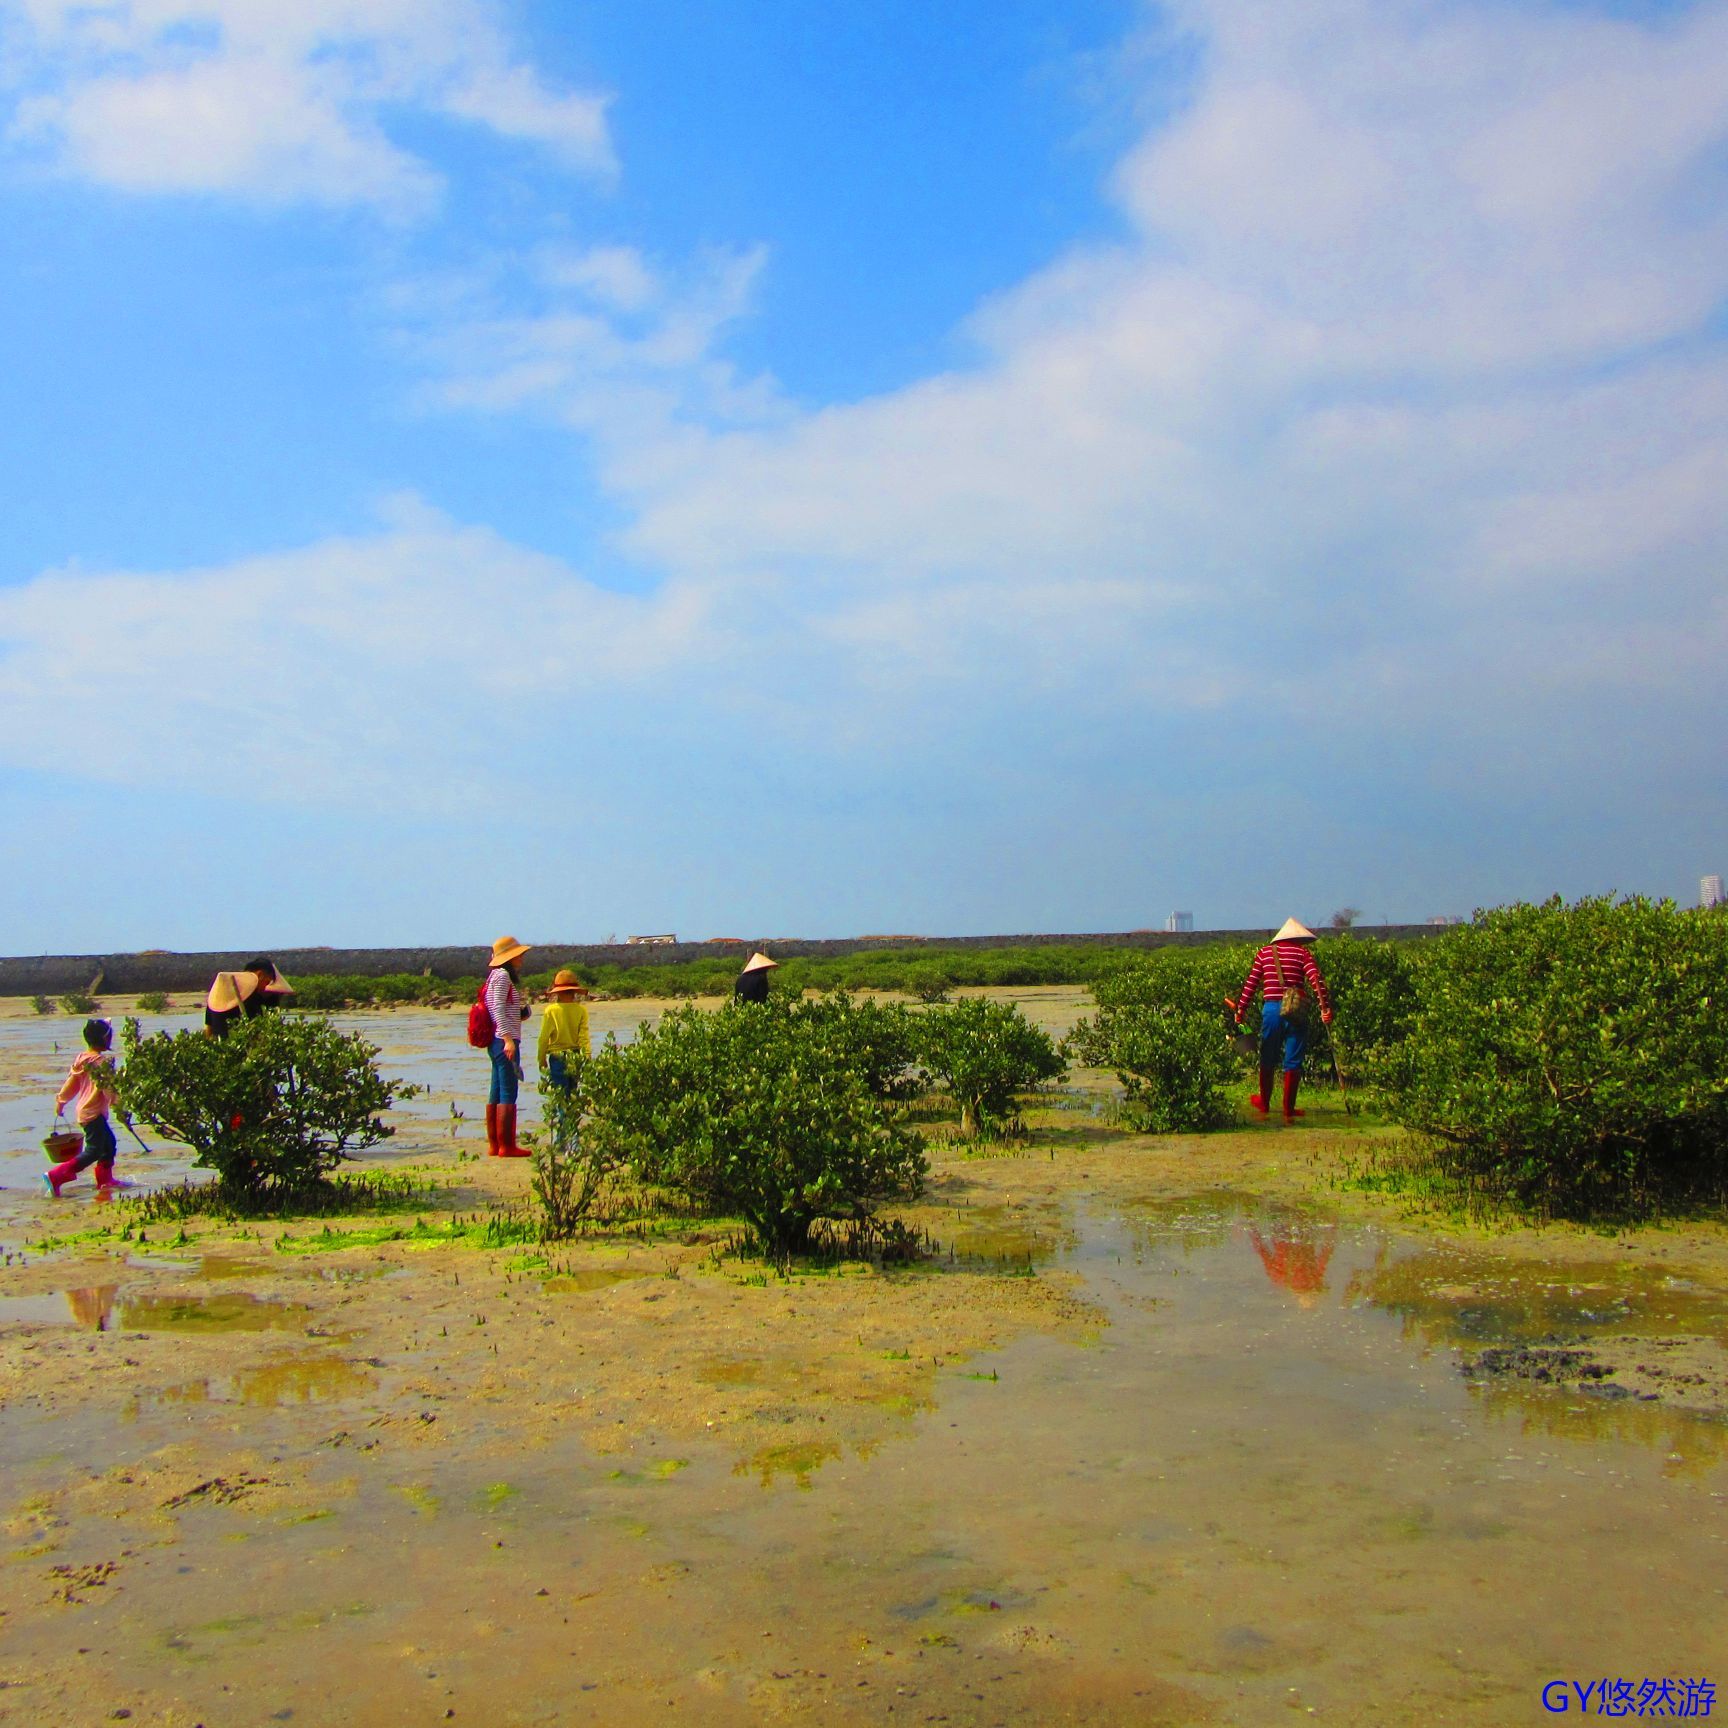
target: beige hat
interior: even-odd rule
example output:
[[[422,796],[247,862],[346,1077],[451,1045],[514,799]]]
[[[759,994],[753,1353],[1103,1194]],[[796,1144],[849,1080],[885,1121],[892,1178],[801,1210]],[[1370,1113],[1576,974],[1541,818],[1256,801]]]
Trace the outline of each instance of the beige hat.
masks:
[[[755,951],[742,969],[743,974],[764,969],[777,968],[779,964],[760,951]]]
[[[253,973],[220,972],[216,976],[207,995],[206,1006],[211,1012],[224,1013],[237,1009],[258,989],[258,980]]]
[[[219,1013],[230,1012],[239,1008],[260,989],[259,975],[251,971],[218,973],[207,995],[206,1005],[209,1010]],[[263,986],[265,994],[272,996],[292,996],[295,992],[284,976],[278,971],[273,980]]]
[[[591,993],[585,983],[572,970],[562,969],[555,975],[548,993],[554,996],[569,995],[587,996]]]
[[[513,936],[503,936],[493,943],[490,965],[495,968],[504,965],[529,951],[529,946],[521,943]]]
[[[1288,917],[1275,935],[1273,941],[1290,941],[1315,940],[1315,933],[1293,917]]]

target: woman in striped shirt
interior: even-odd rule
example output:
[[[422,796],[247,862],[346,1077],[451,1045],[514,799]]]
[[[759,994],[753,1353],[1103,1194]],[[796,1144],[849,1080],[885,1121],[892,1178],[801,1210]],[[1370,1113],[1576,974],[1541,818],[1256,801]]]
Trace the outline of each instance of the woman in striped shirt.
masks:
[[[1306,1113],[1295,1107],[1309,1032],[1308,1021],[1311,1002],[1318,1001],[1322,1023],[1330,1025],[1333,1016],[1329,993],[1309,946],[1316,939],[1313,932],[1292,917],[1287,919],[1272,941],[1257,952],[1241,993],[1234,999],[1226,997],[1226,1005],[1239,1026],[1244,1022],[1248,1007],[1257,991],[1263,996],[1259,1092],[1250,1098],[1251,1108],[1262,1114],[1269,1112],[1272,1076],[1281,1059],[1283,1116],[1287,1122]]]
[[[522,1073],[521,1050],[522,1022],[532,1011],[525,1005],[520,985],[519,961],[530,949],[509,935],[495,941],[483,993],[493,1028],[490,1050],[492,1068],[487,1110],[489,1155],[503,1157],[528,1157],[529,1152],[517,1144],[517,1102]]]

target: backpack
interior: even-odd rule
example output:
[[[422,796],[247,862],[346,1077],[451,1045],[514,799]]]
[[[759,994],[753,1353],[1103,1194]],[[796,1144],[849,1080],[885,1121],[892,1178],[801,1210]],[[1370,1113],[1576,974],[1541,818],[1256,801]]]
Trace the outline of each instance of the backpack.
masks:
[[[468,1042],[473,1048],[488,1050],[496,1034],[495,1024],[486,1000],[486,986],[483,982],[476,1000],[469,1010],[467,1029]]]

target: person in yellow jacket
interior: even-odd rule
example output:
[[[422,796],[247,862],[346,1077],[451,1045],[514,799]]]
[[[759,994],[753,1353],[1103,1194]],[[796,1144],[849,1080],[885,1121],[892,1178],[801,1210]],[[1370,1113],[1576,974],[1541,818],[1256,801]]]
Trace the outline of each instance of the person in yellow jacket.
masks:
[[[570,1058],[585,1059],[590,1055],[590,1035],[586,999],[590,993],[577,975],[567,969],[557,972],[549,992],[550,1002],[543,1012],[537,1043],[537,1061],[552,1085],[561,1089],[570,1084],[568,1065]]]

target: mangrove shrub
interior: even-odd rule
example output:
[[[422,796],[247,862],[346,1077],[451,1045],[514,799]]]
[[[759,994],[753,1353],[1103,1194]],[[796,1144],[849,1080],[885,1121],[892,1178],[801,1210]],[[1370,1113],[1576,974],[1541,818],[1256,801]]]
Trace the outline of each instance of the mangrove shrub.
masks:
[[[1650,1210],[1665,1197],[1717,1192],[1728,1175],[1728,927],[1721,919],[1640,898],[1601,898],[1498,908],[1451,934],[1421,968],[1419,998],[1408,1034],[1387,1067],[1392,1114],[1433,1143],[1443,1169],[1470,1184],[1542,1210],[1571,1214]]]
[[[591,1061],[571,1053],[566,1059],[564,1086],[543,1079],[540,1086],[543,1102],[544,1134],[533,1152],[530,1170],[531,1188],[540,1209],[542,1239],[553,1241],[569,1239],[589,1213],[607,1179],[618,1169],[620,1161],[616,1145],[605,1137],[584,1132],[591,1105]]]
[[[1125,1093],[1125,1113],[1133,1125],[1145,1131],[1167,1133],[1199,1131],[1223,1126],[1234,1116],[1224,1090],[1237,1075],[1238,1064],[1223,1028],[1221,969],[1189,965],[1178,968],[1135,965],[1094,983],[1098,1012],[1073,1029],[1066,1045],[1074,1061],[1114,1072]]]
[[[596,1154],[629,1164],[642,1180],[671,1190],[711,1213],[744,1217],[765,1249],[778,1257],[808,1248],[811,1226],[819,1219],[863,1219],[879,1200],[917,1193],[927,1168],[921,1142],[886,1100],[874,1094],[863,1070],[824,1018],[774,1002],[730,1005],[709,1013],[693,1007],[674,1008],[625,1047],[609,1039],[586,1070],[591,1107],[582,1131]]]
[[[123,1024],[120,1094],[123,1107],[164,1137],[191,1147],[196,1165],[214,1170],[223,1188],[262,1202],[315,1186],[354,1152],[382,1141],[394,1132],[381,1118],[394,1102],[418,1089],[380,1076],[376,1064],[378,1049],[357,1034],[341,1032],[322,1019],[272,1013],[238,1023],[223,1039],[187,1031],[141,1036],[135,1018]]]
[[[966,998],[947,1005],[929,1007],[916,1016],[922,1064],[948,1089],[960,1110],[962,1133],[969,1135],[991,1135],[1011,1130],[1018,1117],[1018,1096],[1064,1074],[1067,1066],[1050,1036],[1027,1021],[1016,1005],[982,998]]]

